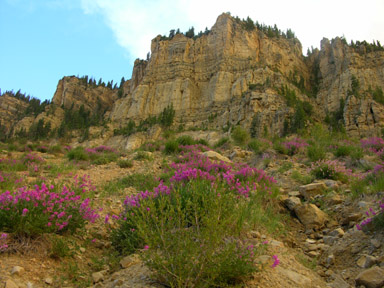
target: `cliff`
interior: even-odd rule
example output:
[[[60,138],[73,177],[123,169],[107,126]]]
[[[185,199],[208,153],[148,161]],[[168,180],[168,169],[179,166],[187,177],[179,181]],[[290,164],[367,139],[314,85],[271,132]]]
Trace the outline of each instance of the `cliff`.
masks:
[[[93,114],[101,115],[111,121],[111,128],[123,127],[130,119],[138,123],[148,117],[158,115],[171,103],[175,111],[175,125],[181,124],[185,127],[220,129],[238,124],[254,131],[254,136],[266,132],[281,135],[288,124],[294,121],[299,107],[296,103],[303,103],[313,108],[300,126],[308,125],[310,121],[322,121],[334,117],[336,111],[341,111],[342,116],[334,120],[342,125],[350,135],[362,136],[379,135],[384,124],[384,95],[381,100],[374,97],[374,91],[381,91],[384,87],[384,49],[375,49],[362,45],[358,46],[348,45],[343,38],[322,39],[320,50],[316,49],[307,57],[303,57],[301,44],[298,39],[283,34],[271,35],[259,28],[248,29],[243,21],[224,13],[218,17],[210,32],[191,39],[180,33],[171,38],[158,36],[152,40],[150,57],[146,60],[135,60],[131,79],[125,82],[119,90],[96,85],[92,85],[74,76],[64,78],[59,81],[52,103],[58,110],[57,117],[50,112],[50,108],[36,118],[24,119],[14,127],[27,127],[42,117],[52,122],[55,129],[64,118],[64,113],[59,107],[78,110],[82,106]],[[14,121],[18,121],[13,112],[18,110],[15,100],[7,99],[0,102],[0,118],[7,127]],[[287,90],[291,96],[288,100]]]
[[[131,86],[129,93],[125,98],[115,104],[111,113],[111,120],[122,124],[129,119],[139,120],[150,116],[157,115],[166,107],[172,103],[176,113],[176,119],[187,127],[194,126],[217,128],[225,126],[229,123],[234,124],[250,125],[252,119],[257,113],[261,127],[267,126],[271,131],[280,132],[283,126],[284,117],[289,111],[282,96],[278,95],[276,87],[286,84],[294,89],[287,79],[294,73],[298,76],[303,78],[305,83],[309,83],[309,71],[301,52],[302,48],[297,39],[268,38],[260,30],[247,31],[233,18],[227,14],[221,14],[209,34],[196,39],[188,38],[182,34],[178,34],[170,40],[161,40],[161,35],[152,40],[150,61],[136,61],[132,77],[135,81]],[[262,87],[261,91],[250,91],[250,83],[254,87]],[[306,98],[303,94],[299,98]],[[216,115],[214,120],[211,115]]]
[[[110,116],[111,120],[122,126],[129,118],[138,121],[150,116],[157,115],[166,107],[172,103],[176,113],[176,120],[186,126],[220,128],[228,124],[239,124],[249,128],[255,117],[258,132],[266,129],[272,133],[282,134],[284,121],[294,113],[294,107],[289,107],[279,88],[285,85],[297,94],[297,98],[311,103],[315,108],[311,119],[323,121],[326,116],[339,109],[340,99],[345,101],[343,120],[348,133],[358,135],[377,134],[383,125],[383,106],[374,101],[368,90],[384,86],[384,51],[369,52],[349,47],[340,37],[330,41],[324,38],[321,43],[321,49],[308,57],[303,57],[301,43],[296,39],[287,39],[283,37],[269,37],[264,33],[256,29],[247,32],[243,24],[228,14],[222,14],[218,18],[210,33],[196,39],[188,38],[182,34],[177,34],[171,39],[164,41],[160,35],[153,39],[151,45],[151,56],[149,61],[136,61],[126,97],[115,103]],[[354,77],[359,84],[357,96],[350,93]],[[315,91],[309,99],[310,91]],[[299,81],[302,86],[298,89]]]

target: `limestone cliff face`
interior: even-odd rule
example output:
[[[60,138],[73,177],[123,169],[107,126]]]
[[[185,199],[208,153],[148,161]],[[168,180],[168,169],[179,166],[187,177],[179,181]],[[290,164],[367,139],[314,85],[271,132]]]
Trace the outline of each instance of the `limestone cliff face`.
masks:
[[[23,101],[11,96],[7,94],[5,94],[0,96],[0,123],[4,128],[5,126],[5,132],[8,133],[14,124],[18,121],[20,117],[19,116],[23,115],[28,105],[27,103]]]
[[[344,117],[347,133],[355,135],[376,134],[384,124],[384,119],[383,106],[377,103],[372,99],[372,95],[368,91],[377,87],[384,89],[384,51],[369,52],[365,51],[363,46],[359,50],[346,45],[339,37],[330,41],[324,38],[321,42],[321,49],[316,58],[318,67],[317,76],[320,80],[319,90],[316,100],[320,107],[324,107],[323,113],[339,109],[340,99],[345,100]],[[351,94],[353,77],[359,85],[356,95]]]
[[[259,131],[266,129],[274,133],[281,133],[284,119],[293,113],[293,108],[287,107],[284,97],[277,92],[283,84],[295,91],[299,99],[309,101],[314,107],[313,119],[323,121],[326,115],[340,108],[340,99],[344,99],[344,123],[349,134],[364,136],[377,133],[384,124],[383,106],[375,102],[367,91],[376,87],[384,88],[384,52],[369,52],[356,49],[349,46],[339,38],[331,40],[322,39],[320,51],[316,50],[310,57],[303,57],[301,45],[297,39],[269,38],[262,32],[257,30],[248,31],[237,21],[228,14],[222,14],[218,18],[210,33],[196,39],[190,39],[179,33],[170,40],[164,40],[159,36],[152,40],[150,61],[136,61],[127,95],[113,106],[110,118],[122,126],[129,118],[138,121],[152,115],[157,115],[168,105],[172,103],[176,113],[176,121],[181,122],[186,126],[195,126],[217,128],[230,124],[240,124],[248,128],[255,117]],[[318,92],[310,99],[292,84],[302,82],[307,91],[314,90]],[[351,94],[353,76],[359,82],[358,95]]]
[[[128,95],[120,101],[116,102],[111,113],[111,120],[123,123],[129,119],[140,120],[152,115],[158,115],[166,107],[172,103],[176,113],[176,120],[188,126],[211,126],[218,127],[227,125],[227,123],[249,125],[253,116],[258,113],[260,120],[260,125],[267,125],[269,129],[279,132],[282,128],[284,115],[289,112],[282,97],[272,87],[279,87],[283,84],[289,84],[287,80],[293,74],[300,75],[308,83],[309,72],[301,52],[302,48],[300,43],[296,40],[291,40],[267,37],[261,31],[247,31],[228,14],[222,14],[218,18],[210,33],[194,40],[178,34],[170,40],[161,40],[160,35],[152,40],[150,61],[136,61]],[[265,88],[258,92],[250,91],[249,84]]]
[[[96,113],[98,110],[104,112],[110,110],[114,102],[117,98],[117,91],[106,87],[100,86],[93,87],[84,84],[79,78],[72,76],[68,77],[65,77],[59,81],[57,88],[52,100],[52,103],[56,105],[64,108],[69,109],[73,106],[74,109],[79,109],[83,105],[86,110],[91,111],[91,113]]]

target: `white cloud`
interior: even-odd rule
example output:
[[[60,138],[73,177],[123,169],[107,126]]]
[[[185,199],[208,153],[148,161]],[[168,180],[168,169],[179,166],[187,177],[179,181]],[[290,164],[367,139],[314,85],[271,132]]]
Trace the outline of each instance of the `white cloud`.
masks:
[[[171,29],[179,28],[185,32],[189,27],[194,26],[196,31],[204,30],[206,27],[211,28],[219,14],[230,11],[232,15],[242,18],[249,16],[254,20],[270,25],[276,24],[282,31],[290,27],[294,31],[303,45],[304,49],[311,46],[318,47],[320,42],[323,37],[331,38],[344,35],[349,40],[380,40],[384,45],[384,21],[381,14],[384,9],[384,2],[380,0],[371,0],[363,3],[359,0],[325,0],[321,1],[315,0],[272,1],[226,0],[217,1],[197,0],[180,0],[174,1],[165,0],[81,0],[84,13],[89,14],[100,14],[113,32],[119,44],[126,49],[133,58],[143,58],[150,49],[150,41],[158,34],[168,34]]]

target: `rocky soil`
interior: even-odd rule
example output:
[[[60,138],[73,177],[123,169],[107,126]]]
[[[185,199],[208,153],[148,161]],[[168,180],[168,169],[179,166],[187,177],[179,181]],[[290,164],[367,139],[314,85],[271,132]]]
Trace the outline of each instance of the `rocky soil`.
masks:
[[[238,147],[232,147],[220,153],[235,162],[247,162],[264,169],[277,180],[281,191],[280,202],[280,212],[285,215],[286,232],[282,234],[272,234],[262,230],[251,231],[248,236],[250,241],[268,243],[266,253],[258,258],[261,270],[244,284],[249,287],[384,287],[384,231],[357,230],[356,226],[364,217],[364,212],[382,198],[381,193],[355,199],[351,198],[349,186],[338,181],[328,180],[317,181],[305,185],[290,177],[295,169],[302,175],[308,174],[302,160],[303,155],[290,157],[274,152],[270,161],[266,161]],[[158,175],[167,158],[159,152],[148,152],[148,159],[137,160],[137,152],[121,156],[126,159],[132,159],[133,167],[121,169],[115,162],[104,165],[81,166],[63,176],[69,179],[75,173],[79,175],[86,174],[97,188],[94,196],[95,206],[102,207],[101,217],[96,224],[88,225],[85,233],[75,237],[69,237],[66,242],[70,249],[69,256],[56,259],[49,256],[50,246],[49,235],[37,239],[20,241],[14,251],[0,254],[0,284],[7,288],[20,287],[119,287],[164,287],[151,277],[151,272],[143,264],[137,254],[123,258],[111,257],[111,246],[108,229],[104,223],[104,215],[109,214],[120,214],[124,195],[137,192],[135,188],[131,187],[115,191],[106,189],[106,184],[132,173],[141,173]],[[68,162],[62,155],[40,154],[48,163],[57,164]],[[280,263],[275,269],[271,267],[273,254],[279,255]],[[6,157],[11,158],[19,156],[17,152],[3,151],[2,158]],[[30,178],[31,183],[37,179]],[[44,177],[50,176],[45,172]]]

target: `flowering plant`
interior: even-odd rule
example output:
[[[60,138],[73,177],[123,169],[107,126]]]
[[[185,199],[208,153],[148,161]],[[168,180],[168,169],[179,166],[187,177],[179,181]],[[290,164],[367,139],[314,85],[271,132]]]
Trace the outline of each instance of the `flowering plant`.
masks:
[[[309,146],[309,144],[302,139],[300,138],[295,138],[291,140],[286,142],[283,142],[283,146],[288,150],[288,154],[291,155],[297,154],[303,148]]]
[[[90,206],[90,198],[82,199],[82,196],[72,191],[65,186],[59,191],[55,191],[54,185],[47,187],[44,183],[40,186],[35,185],[34,189],[20,188],[13,192],[7,191],[0,195],[0,231],[7,231],[15,233],[19,235],[36,236],[45,233],[62,233],[66,231],[74,233],[76,229],[84,226],[87,221],[93,222],[98,218],[98,214]]]

